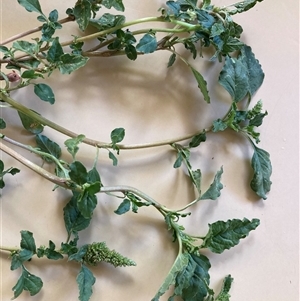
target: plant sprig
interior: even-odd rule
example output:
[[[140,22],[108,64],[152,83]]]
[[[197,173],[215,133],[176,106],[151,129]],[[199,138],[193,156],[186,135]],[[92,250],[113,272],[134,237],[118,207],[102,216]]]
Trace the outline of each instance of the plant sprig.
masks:
[[[20,276],[13,289],[13,299],[27,290],[31,296],[39,293],[43,285],[42,279],[29,271],[30,260],[34,257],[58,260],[65,258],[78,263],[77,281],[80,301],[88,301],[91,297],[96,279],[88,265],[99,266],[103,261],[117,267],[139,264],[109,247],[102,241],[79,246],[80,232],[90,227],[94,212],[97,208],[99,194],[105,194],[121,199],[119,206],[114,210],[115,215],[138,214],[141,207],[153,208],[160,214],[178,247],[178,253],[170,270],[162,284],[151,301],[157,301],[173,287],[169,300],[179,297],[187,301],[220,301],[229,300],[229,293],[233,278],[229,275],[225,277],[222,289],[217,295],[210,286],[210,261],[203,251],[208,248],[211,252],[219,254],[235,246],[260,224],[258,219],[230,219],[209,224],[206,235],[190,235],[181,224],[181,220],[192,214],[194,206],[204,200],[216,200],[221,196],[223,167],[216,171],[211,185],[203,191],[201,170],[192,164],[193,149],[201,147],[211,134],[231,130],[246,137],[254,153],[249,164],[253,174],[249,186],[261,198],[266,199],[271,187],[272,166],[268,152],[258,147],[260,136],[258,129],[267,115],[263,110],[262,100],[252,105],[252,98],[263,83],[264,73],[251,48],[241,40],[242,27],[233,21],[233,15],[245,12],[263,0],[247,0],[223,7],[216,7],[208,0],[175,0],[167,1],[160,9],[158,15],[129,21],[123,14],[100,13],[102,7],[124,12],[125,6],[121,0],[78,0],[66,12],[67,16],[60,19],[58,10],[54,9],[46,16],[38,0],[18,0],[19,4],[29,12],[37,13],[37,19],[42,25],[14,36],[0,43],[0,51],[3,56],[0,60],[1,69],[0,78],[4,84],[0,91],[0,97],[2,109],[12,108],[17,111],[24,129],[35,138],[35,145],[25,145],[14,138],[5,136],[6,121],[0,118],[1,150],[55,185],[53,189],[64,188],[70,192],[70,197],[63,210],[63,215],[66,231],[66,239],[58,248],[51,239],[48,245],[37,247],[32,233],[28,230],[21,230],[20,248],[0,247],[1,251],[10,253],[11,270],[20,270]],[[123,144],[125,129],[121,127],[113,129],[106,142],[91,139],[80,133],[76,133],[43,116],[34,109],[25,106],[11,96],[12,92],[32,86],[35,94],[40,100],[54,106],[57,101],[54,90],[44,82],[57,70],[62,74],[70,74],[85,67],[90,57],[109,57],[122,55],[133,61],[140,56],[168,50],[170,56],[166,66],[174,69],[176,60],[181,60],[192,74],[198,87],[204,101],[207,105],[218,100],[211,98],[206,79],[190,60],[202,60],[206,47],[215,51],[210,61],[222,66],[218,81],[231,98],[227,113],[213,121],[204,128],[183,136],[141,144]],[[177,154],[173,168],[183,167],[194,187],[195,197],[179,209],[169,208],[137,188],[125,185],[107,186],[103,181],[97,167],[99,150],[107,151],[114,167],[118,165],[118,157],[123,150],[132,150],[164,146]],[[77,156],[82,142],[96,148],[92,166],[83,164]],[[42,134],[46,126],[67,137],[64,144],[69,155],[68,159],[62,159],[63,148],[52,139]],[[57,33],[67,22],[75,22],[82,34],[78,36],[70,35],[70,40],[63,42]],[[49,164],[48,169],[39,166],[20,154],[9,145],[27,150]],[[6,186],[2,178],[8,174],[15,175],[20,171],[13,167],[6,169],[0,160],[0,189]],[[190,55],[189,59],[176,49],[181,44]],[[38,36],[30,41],[21,39],[33,33]],[[95,41],[95,46],[86,50],[86,41]],[[87,27],[95,29],[91,35],[86,33]],[[135,31],[135,25],[146,26]],[[151,22],[151,29],[147,24]]]

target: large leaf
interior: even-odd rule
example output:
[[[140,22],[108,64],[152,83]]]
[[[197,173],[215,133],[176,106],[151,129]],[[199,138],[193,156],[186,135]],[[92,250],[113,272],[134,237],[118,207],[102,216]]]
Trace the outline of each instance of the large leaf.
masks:
[[[84,191],[80,196],[77,203],[78,208],[80,212],[84,218],[89,219],[92,217],[93,212],[97,205],[97,198],[95,195],[91,195],[88,191]]]
[[[23,127],[28,131],[35,135],[39,134],[43,131],[44,127],[43,125],[39,123],[34,119],[30,117],[29,117],[21,112],[18,111],[18,114],[22,123]],[[38,114],[37,112],[34,113]]]
[[[95,278],[90,270],[84,265],[82,265],[81,269],[76,279],[78,285],[79,291],[79,300],[82,301],[88,301],[90,298],[93,292],[92,290],[92,286],[94,285],[96,279]]]
[[[92,15],[91,8],[91,1],[87,0],[78,0],[74,8],[73,13],[75,17],[77,24],[78,22],[79,28],[83,31],[84,31],[88,25]]]
[[[113,7],[117,10],[120,11],[124,11],[125,9],[125,8],[123,4],[122,0],[102,0],[101,4],[107,8],[110,9],[112,7]]]
[[[252,180],[250,184],[251,188],[255,191],[257,195],[264,199],[266,199],[267,198],[266,193],[270,192],[270,188],[272,183],[270,179],[272,172],[272,167],[270,159],[270,156],[268,152],[260,148],[259,148],[253,144],[254,151],[251,162],[252,167],[254,171],[254,175]]]
[[[209,288],[210,277],[208,271],[211,266],[209,261],[207,257],[203,255],[188,254],[188,264],[182,271],[178,273],[175,284],[174,295],[181,296],[183,300],[188,301],[203,301],[208,292]]]
[[[260,223],[258,219],[253,219],[250,221],[245,218],[242,220],[236,219],[226,221],[228,222],[219,221],[209,225],[209,230],[202,243],[201,248],[209,248],[212,252],[217,253],[222,253],[225,249],[229,249],[233,247],[239,243],[240,239],[244,238],[248,236],[249,232],[255,229]]]
[[[33,237],[33,233],[29,231],[22,230],[21,233],[21,240],[20,245],[22,249],[24,249],[32,251],[34,254],[36,251],[36,246],[35,241]]]
[[[65,53],[67,54],[63,54],[60,58],[59,67],[60,72],[63,74],[69,74],[82,67],[87,63],[88,59],[87,57],[84,57],[80,55],[76,55]]]
[[[71,163],[69,167],[70,169],[69,175],[72,181],[76,182],[78,185],[82,185],[86,183],[88,180],[88,173],[85,167],[82,163],[78,161],[75,161]]]
[[[59,61],[60,57],[64,54],[63,49],[60,43],[59,44],[59,39],[58,37],[53,40],[51,45],[47,53],[47,60],[52,63]]]
[[[145,53],[145,54],[154,52],[156,50],[157,46],[157,41],[155,36],[147,33],[141,39],[137,45],[136,48],[137,51]]]

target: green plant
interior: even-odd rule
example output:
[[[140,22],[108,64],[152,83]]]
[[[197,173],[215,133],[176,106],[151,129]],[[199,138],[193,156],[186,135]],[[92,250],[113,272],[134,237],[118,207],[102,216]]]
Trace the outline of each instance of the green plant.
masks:
[[[21,230],[20,248],[0,247],[2,251],[10,252],[11,270],[20,270],[20,277],[13,289],[15,299],[25,290],[34,295],[40,291],[43,285],[41,278],[30,273],[27,267],[33,257],[46,257],[51,260],[59,260],[67,257],[69,261],[78,262],[79,270],[76,280],[79,288],[79,300],[84,301],[90,299],[95,278],[89,266],[105,261],[116,266],[135,266],[134,261],[109,248],[104,241],[78,245],[79,232],[89,227],[98,201],[97,194],[105,193],[123,199],[114,213],[121,215],[131,211],[137,214],[140,207],[153,207],[159,212],[178,247],[178,254],[165,280],[151,301],[159,300],[162,295],[170,293],[169,301],[179,297],[186,301],[219,301],[230,300],[229,290],[233,279],[230,275],[225,277],[223,287],[217,295],[210,287],[210,261],[201,250],[206,249],[218,254],[233,247],[259,225],[259,219],[234,219],[212,223],[206,235],[196,236],[187,233],[180,220],[191,215],[190,209],[202,200],[216,200],[221,195],[223,167],[218,170],[209,188],[204,191],[201,184],[202,176],[200,169],[195,169],[191,161],[191,151],[206,142],[208,133],[232,130],[245,137],[253,151],[251,163],[253,175],[250,185],[253,191],[261,198],[266,199],[271,185],[270,177],[272,170],[269,154],[256,145],[260,142],[258,129],[267,113],[263,111],[261,100],[250,107],[252,97],[264,81],[264,73],[250,46],[241,41],[242,27],[233,21],[233,14],[245,12],[261,1],[250,0],[223,7],[216,7],[208,0],[199,3],[195,0],[168,1],[159,12],[159,16],[127,21],[124,15],[101,14],[101,7],[123,11],[125,7],[121,0],[78,0],[67,12],[67,18],[60,20],[55,9],[46,17],[38,0],[17,0],[27,11],[37,13],[38,19],[42,24],[39,28],[19,35],[1,43],[0,52],[4,55],[0,62],[7,69],[0,74],[3,84],[0,94],[3,109],[10,108],[17,110],[24,128],[35,137],[36,145],[25,145],[5,135],[6,122],[1,117],[1,150],[56,185],[54,189],[63,188],[70,191],[70,199],[64,208],[63,216],[68,238],[57,248],[51,239],[48,246],[37,247],[33,234],[28,230]],[[190,53],[193,60],[202,59],[206,48],[213,49],[214,53],[210,60],[223,65],[219,77],[219,83],[230,95],[232,101],[226,114],[216,120],[209,126],[190,135],[147,144],[129,145],[121,144],[125,136],[125,128],[112,129],[109,142],[103,143],[73,132],[47,119],[34,110],[24,106],[11,96],[11,92],[33,85],[34,92],[41,100],[53,105],[56,101],[54,92],[48,84],[39,82],[57,71],[63,74],[69,74],[85,66],[90,57],[108,57],[124,55],[131,60],[136,60],[138,56],[159,51],[168,51],[170,56],[166,66],[175,68],[175,60],[181,60],[192,73],[204,100],[208,105],[211,101],[205,78],[176,48],[182,46]],[[106,150],[114,166],[118,166],[118,155],[125,149],[149,148],[166,145],[177,154],[173,168],[184,167],[193,185],[196,194],[194,200],[178,209],[168,208],[136,188],[124,185],[105,186],[98,171],[98,154],[100,149]],[[77,22],[79,29],[84,33],[88,26],[96,28],[96,33],[74,36],[70,41],[62,42],[55,33],[67,22]],[[70,137],[64,143],[71,157],[69,161],[63,160],[61,146],[42,134],[45,126]],[[50,171],[40,167],[10,148],[9,144],[22,148],[39,156],[54,167]],[[76,155],[82,142],[97,149],[92,167],[85,166]],[[5,186],[3,177],[9,174],[14,175],[20,171],[15,168],[6,168],[1,160],[1,189]],[[163,24],[160,26],[130,31],[129,26],[149,23]],[[38,37],[30,41],[20,39],[33,32],[41,33]],[[85,50],[85,43],[94,39],[97,45]],[[164,33],[163,37],[158,40],[158,33]],[[174,292],[169,292],[170,286],[174,286]],[[11,47],[4,46],[11,42]]]

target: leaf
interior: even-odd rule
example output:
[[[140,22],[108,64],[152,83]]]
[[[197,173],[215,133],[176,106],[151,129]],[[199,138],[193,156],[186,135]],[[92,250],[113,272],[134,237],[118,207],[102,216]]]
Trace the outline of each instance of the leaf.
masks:
[[[13,48],[17,50],[19,50],[28,54],[34,54],[36,53],[38,49],[37,44],[28,42],[29,41],[17,41],[13,42]]]
[[[203,132],[199,134],[194,136],[190,142],[189,145],[190,148],[198,147],[199,146],[201,142],[205,142],[206,140],[206,134],[207,133]]]
[[[23,127],[32,134],[37,135],[44,131],[44,126],[40,123],[39,123],[34,119],[18,111],[18,114],[22,123]],[[34,111],[33,111],[34,113],[38,114],[40,114]]]
[[[41,83],[39,84],[34,84],[34,92],[41,100],[51,103],[49,104],[54,104],[55,100],[55,97],[53,92],[50,86],[49,86],[45,84]]]
[[[247,66],[247,71],[248,83],[249,87],[248,87],[250,95],[252,96],[259,88],[262,84],[264,79],[264,73],[260,64],[258,60],[256,59],[254,54],[249,46],[245,45],[241,50],[241,59],[242,59],[245,66]]]
[[[6,127],[6,123],[4,119],[2,118],[0,118],[0,129],[5,129]]]
[[[78,24],[80,29],[83,31],[86,29],[92,16],[91,9],[91,2],[87,0],[78,0],[75,5],[74,10],[73,8],[73,13]]]
[[[125,9],[124,5],[123,4],[122,0],[102,0],[101,3],[104,6],[109,9],[112,7],[113,7],[117,10],[120,11],[124,11]]]
[[[189,261],[189,257],[188,253],[180,253],[182,254],[178,255],[173,265],[163,283],[155,296],[151,301],[158,301],[161,295],[162,296],[168,290],[170,286],[175,284],[176,278],[179,272],[183,271],[187,266]]]
[[[52,63],[58,62],[59,61],[61,56],[64,54],[63,49],[60,43],[59,44],[59,39],[58,37],[54,39],[53,39],[52,43],[47,53],[47,60]]]
[[[68,259],[68,261],[73,261],[82,262],[83,260],[83,258],[87,252],[88,250],[88,246],[90,246],[86,244],[79,248],[76,253],[71,254]]]
[[[225,63],[219,77],[219,82],[232,97],[233,101],[238,102],[242,100],[247,95],[248,91],[248,85],[247,70],[242,61],[228,56],[225,59]]]
[[[85,167],[82,163],[78,161],[73,161],[69,166],[70,170],[69,175],[72,181],[76,182],[78,185],[82,185],[86,183],[88,180],[88,173]]]
[[[254,150],[253,157],[252,155],[251,165],[253,169],[254,173],[254,175],[252,179],[250,185],[254,192],[255,191],[257,195],[264,199],[267,199],[266,193],[270,192],[270,188],[272,183],[270,179],[272,172],[272,167],[270,159],[270,156],[268,152],[260,148],[259,148],[252,143]]]
[[[220,191],[223,187],[222,183],[220,182],[222,173],[223,173],[223,167],[221,167],[220,171],[217,172],[214,178],[214,180],[213,182],[205,193],[201,196],[201,200],[207,199],[216,200],[220,195],[221,194]]]
[[[84,265],[82,265],[79,273],[76,279],[78,285],[79,291],[79,300],[82,301],[88,301],[90,298],[93,292],[92,290],[92,286],[94,285],[96,279],[95,278],[90,270]]]
[[[65,146],[67,147],[67,151],[72,155],[73,159],[75,159],[75,156],[79,149],[78,145],[85,139],[85,135],[83,135],[81,134],[74,138],[68,139],[64,142]]]
[[[139,42],[136,47],[137,51],[147,54],[148,53],[152,53],[156,50],[157,46],[157,42],[156,37],[152,34],[147,33],[147,34],[144,35]]]
[[[128,44],[127,46],[126,44],[124,51],[125,49],[126,56],[131,60],[136,60],[137,56],[137,52],[135,47],[132,45]]]
[[[129,199],[125,198],[122,202],[117,209],[117,210],[114,211],[116,214],[121,215],[129,211],[131,206],[131,203]]]
[[[229,276],[226,276],[223,282],[223,285],[220,292],[216,298],[215,301],[230,301],[230,297],[229,293],[233,279],[230,274]]]
[[[80,196],[77,203],[78,208],[83,217],[87,219],[91,219],[93,212],[96,207],[97,203],[97,198],[95,195],[91,195],[88,191],[84,191]]]
[[[118,160],[116,156],[110,151],[109,152],[109,157],[113,162],[113,166],[117,166],[118,162]]]
[[[18,0],[18,3],[22,6],[28,11],[30,12],[34,12],[41,13],[43,15],[40,4],[38,0]]]
[[[207,83],[203,77],[197,70],[190,66],[191,69],[196,80],[197,80],[198,86],[204,97],[204,100],[208,103],[210,103],[210,98],[208,93],[207,84]]]
[[[79,210],[77,206],[77,197],[73,196],[69,202],[64,208],[63,210],[64,214],[64,220],[66,229],[68,233],[68,235],[72,234],[73,232],[77,232],[82,230],[88,227],[90,223],[91,219],[89,218],[85,218]]]
[[[167,65],[168,69],[170,67],[175,63],[176,59],[176,55],[174,52],[170,57]]]
[[[30,250],[25,249],[21,249],[19,253],[16,253],[11,256],[12,260],[11,262],[11,266],[10,268],[11,270],[15,270],[22,266],[23,262],[30,260],[34,254],[34,252]]]
[[[232,15],[237,13],[241,13],[246,11],[250,9],[258,3],[256,2],[261,2],[264,0],[245,0],[247,1],[242,1],[237,3],[233,5],[231,5],[235,7],[235,9],[231,10],[230,11],[230,12]]]
[[[56,9],[52,10],[49,14],[49,18],[48,18],[50,22],[57,22],[58,20],[58,11]]]
[[[212,131],[214,132],[223,131],[227,129],[228,128],[228,124],[222,120],[220,119],[216,119],[218,120],[214,120],[213,123],[213,127]]]
[[[99,182],[101,185],[102,187],[100,175],[97,170],[96,167],[93,167],[88,173],[88,182],[94,183]]]
[[[36,142],[39,149],[43,152],[50,154],[56,158],[59,159],[61,156],[61,150],[60,146],[56,143],[52,141],[47,137],[43,135],[39,134],[37,135],[36,136]],[[43,157],[44,160],[50,163],[54,161],[52,159],[47,157]]]
[[[201,180],[202,176],[201,171],[202,170],[199,169],[189,172],[190,177],[197,190],[200,196],[201,194]]]
[[[113,15],[108,13],[104,13],[99,19],[91,19],[89,24],[93,26],[99,30],[100,31],[113,27],[121,25],[125,22],[125,16],[121,15]]]
[[[181,296],[183,300],[188,301],[202,301],[208,292],[208,287],[210,279],[208,272],[211,266],[209,261],[207,257],[201,254],[199,256],[194,254],[188,254],[188,264],[185,269],[178,273],[175,284],[174,295]]]
[[[82,67],[87,63],[88,59],[87,57],[82,57],[84,56],[71,54],[65,53],[67,54],[63,54],[60,58],[59,67],[60,72],[63,74],[69,74]]]
[[[41,289],[43,285],[42,279],[28,272],[24,266],[22,266],[22,274],[18,280],[17,284],[13,287],[14,297],[13,299],[17,298],[21,293],[25,290],[29,292],[31,296],[36,295]]]
[[[20,233],[21,233],[21,240],[20,244],[21,248],[32,251],[34,253],[36,252],[36,248],[35,241],[33,237],[33,233],[29,231],[22,230]]]
[[[125,135],[125,129],[123,128],[117,128],[113,130],[110,135],[111,141],[114,146],[115,144],[120,142],[124,139]]]
[[[222,253],[225,249],[229,249],[233,247],[239,243],[240,239],[244,238],[248,236],[249,232],[255,229],[260,223],[258,219],[253,219],[250,221],[245,218],[243,220],[233,219],[226,222],[222,221],[219,221],[209,225],[209,230],[202,243],[201,248],[209,248],[212,252],[217,253]]]

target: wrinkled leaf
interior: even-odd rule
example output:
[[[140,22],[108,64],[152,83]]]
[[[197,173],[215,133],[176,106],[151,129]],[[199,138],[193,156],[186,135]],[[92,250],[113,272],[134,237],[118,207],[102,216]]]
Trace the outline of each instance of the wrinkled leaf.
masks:
[[[82,301],[88,301],[93,293],[92,288],[96,280],[91,271],[84,265],[82,265],[81,269],[76,279],[78,285],[79,291],[79,300]]]
[[[116,214],[121,215],[129,211],[131,206],[131,203],[129,199],[125,198],[122,202],[117,209],[117,210],[114,211]]]
[[[53,40],[51,45],[47,53],[47,60],[52,63],[58,62],[59,61],[61,56],[64,54],[63,49],[60,43],[59,44],[59,39],[58,37]]]
[[[78,135],[77,137],[73,138],[67,139],[64,143],[67,148],[67,150],[72,156],[74,160],[75,156],[79,149],[78,145],[84,140],[85,136],[83,135]]]
[[[63,74],[69,74],[82,67],[87,63],[88,59],[87,57],[82,57],[84,56],[71,54],[65,53],[67,54],[63,54],[60,58],[59,67],[60,72]]]
[[[192,67],[190,67],[196,80],[197,80],[198,86],[203,95],[204,99],[207,103],[210,103],[210,99],[207,87],[207,83],[204,78],[197,70]]]
[[[230,301],[230,296],[229,292],[231,288],[231,285],[233,281],[233,277],[232,279],[231,275],[227,275],[229,276],[226,276],[223,282],[223,284],[220,292],[216,298],[215,301]]]
[[[21,240],[20,245],[22,249],[24,249],[32,251],[34,254],[36,251],[36,246],[35,241],[33,237],[33,233],[29,231],[22,230],[20,233],[21,233]]]
[[[52,141],[47,137],[43,135],[39,134],[40,135],[36,135],[36,142],[38,147],[41,151],[52,155],[56,158],[59,159],[61,156],[61,150],[60,146],[56,143]],[[47,157],[43,157],[44,160],[51,163],[52,161],[53,160]]]
[[[258,219],[253,219],[250,221],[245,218],[242,220],[236,219],[226,221],[228,222],[219,221],[209,225],[209,230],[202,243],[201,248],[209,248],[212,252],[217,253],[222,253],[225,249],[229,249],[233,247],[239,243],[240,239],[247,237],[250,231],[254,230],[260,223]]]
[[[117,10],[120,11],[124,11],[125,9],[125,8],[123,4],[122,0],[102,0],[101,4],[107,8],[110,9],[112,7],[113,7]]]
[[[28,11],[31,12],[35,12],[43,14],[40,4],[38,0],[18,0],[18,3],[22,6]]]
[[[253,144],[254,151],[251,162],[252,169],[253,167],[254,174],[253,178],[250,184],[251,188],[255,191],[257,195],[264,199],[266,199],[267,198],[266,193],[270,192],[270,188],[272,183],[270,179],[272,172],[272,167],[270,159],[270,156],[268,152],[260,148],[259,148]]]
[[[78,1],[77,1],[73,11],[77,24],[78,22],[79,28],[83,31],[84,31],[88,25],[92,15],[91,8],[91,2],[88,0],[80,0]]]
[[[78,185],[82,185],[86,183],[88,180],[88,173],[85,167],[82,163],[78,161],[75,161],[71,163],[69,167],[70,169],[69,175],[72,181],[76,182]]]

